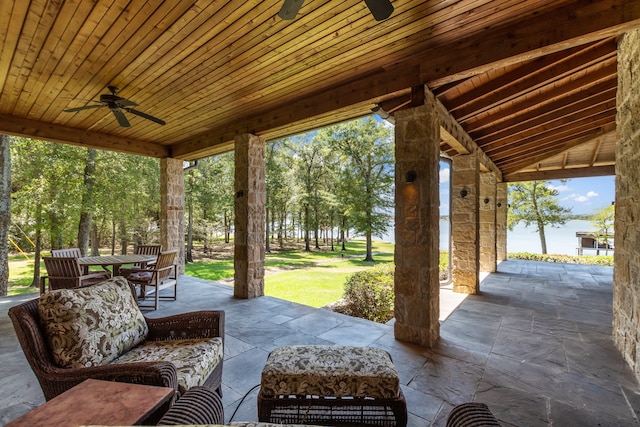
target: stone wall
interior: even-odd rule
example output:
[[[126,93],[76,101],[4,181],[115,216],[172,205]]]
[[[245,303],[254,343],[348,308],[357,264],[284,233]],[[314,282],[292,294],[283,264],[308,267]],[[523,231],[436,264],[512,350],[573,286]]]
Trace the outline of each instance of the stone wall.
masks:
[[[183,161],[171,158],[164,158],[160,160],[161,175],[161,209],[160,242],[164,250],[178,250],[176,262],[178,266],[178,273],[183,275],[185,262],[184,186]]]
[[[614,281],[613,290],[613,337],[617,347],[636,374],[640,379],[640,364],[638,359],[640,350],[640,229],[637,225],[640,211],[640,77],[640,29],[626,34],[619,44],[618,59],[617,117],[616,122],[618,137],[616,153],[615,246]]]
[[[265,181],[265,162],[264,153],[265,143],[263,139],[255,135],[245,134],[235,138],[235,192],[234,267],[234,297],[239,298],[252,298],[264,295],[265,223],[266,186]]]
[[[497,183],[496,186],[496,262],[499,263],[507,259],[507,222],[508,200],[508,183]]]
[[[395,173],[396,178],[395,201],[395,276],[394,280],[395,300],[395,314],[394,333],[396,339],[431,347],[436,343],[439,337],[439,273],[438,269],[439,255],[439,147],[440,137],[437,116],[432,106],[422,106],[396,112],[395,141],[396,158]],[[415,181],[406,182],[409,171],[415,172]]]
[[[482,172],[480,176],[479,219],[480,272],[496,272],[496,177],[494,173],[490,172]]]
[[[452,245],[451,259],[453,290],[460,293],[475,294],[479,292],[479,223],[478,219],[479,205],[479,158],[474,152],[470,154],[456,156],[452,159],[451,182],[451,216],[450,221]]]

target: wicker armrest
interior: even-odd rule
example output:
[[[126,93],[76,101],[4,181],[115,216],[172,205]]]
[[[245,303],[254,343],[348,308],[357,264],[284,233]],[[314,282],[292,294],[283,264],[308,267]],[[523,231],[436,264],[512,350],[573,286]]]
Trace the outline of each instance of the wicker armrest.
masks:
[[[215,392],[205,387],[193,387],[181,396],[168,412],[167,411],[157,425],[211,425],[224,423],[224,414],[222,402],[220,396]]]
[[[203,310],[159,318],[146,318],[147,324],[149,328],[148,340],[166,340],[196,338],[203,338],[222,337],[224,340],[224,325],[225,315],[224,311]]]
[[[500,427],[500,424],[490,410],[486,404],[477,402],[470,402],[461,404],[454,407],[447,418],[446,427]]]
[[[49,400],[89,378],[112,381],[167,387],[178,390],[178,382],[176,369],[172,362],[144,362],[125,364],[114,364],[83,368],[68,368],[50,367],[43,371],[38,371],[38,379],[42,387],[46,399]]]

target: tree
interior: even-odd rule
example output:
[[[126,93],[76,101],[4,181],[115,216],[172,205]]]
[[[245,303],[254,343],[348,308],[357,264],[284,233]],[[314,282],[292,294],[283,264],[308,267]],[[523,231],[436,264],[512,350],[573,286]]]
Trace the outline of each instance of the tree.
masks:
[[[11,162],[9,144],[10,146],[9,136],[5,135],[0,135],[0,242],[3,242],[0,246],[0,296],[6,296],[8,293],[9,268],[8,261],[8,245],[9,229],[11,217],[11,199],[10,195],[11,189]]]
[[[344,194],[350,224],[357,232],[366,235],[366,252],[365,261],[373,261],[372,246],[372,236],[376,234],[384,234],[389,227],[389,213],[393,203],[392,199],[394,178],[393,171],[394,164],[393,145],[390,128],[383,123],[369,117],[333,126],[319,130],[318,137],[328,141],[329,145],[341,154],[341,183],[345,186],[340,193]]]
[[[548,187],[546,181],[529,181],[510,185],[509,193],[508,227],[511,231],[518,223],[522,222],[527,226],[534,224],[539,235],[543,254],[547,254],[545,230],[546,226],[558,227],[565,224],[570,218],[571,209],[560,206],[557,200],[558,191]]]
[[[608,255],[610,244],[610,240],[614,230],[615,206],[612,204],[600,209],[593,215],[591,221],[596,229],[596,240],[605,244],[605,253]]]

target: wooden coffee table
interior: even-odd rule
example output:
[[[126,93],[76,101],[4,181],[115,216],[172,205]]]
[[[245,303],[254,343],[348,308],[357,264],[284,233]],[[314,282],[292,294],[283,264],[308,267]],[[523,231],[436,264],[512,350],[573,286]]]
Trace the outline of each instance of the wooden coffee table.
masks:
[[[6,427],[14,427],[23,426],[74,427],[90,424],[113,425],[129,425],[140,424],[156,413],[164,405],[168,406],[174,393],[172,388],[89,379],[76,386],[6,425]]]

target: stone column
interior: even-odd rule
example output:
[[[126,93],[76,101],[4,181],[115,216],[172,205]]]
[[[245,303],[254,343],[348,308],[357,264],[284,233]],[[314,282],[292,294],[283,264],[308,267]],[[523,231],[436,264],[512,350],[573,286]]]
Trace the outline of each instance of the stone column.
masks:
[[[497,264],[503,261],[507,260],[507,223],[508,201],[508,183],[501,182],[496,184],[496,260]]]
[[[616,123],[618,138],[616,149],[615,239],[615,250],[613,284],[613,338],[617,347],[626,361],[635,373],[636,377],[640,380],[640,229],[637,224],[637,220],[640,216],[640,143],[640,68],[640,30],[635,30],[625,34],[618,46],[618,69],[617,112]]]
[[[426,105],[395,112],[395,154],[396,158],[395,173],[395,285],[395,318],[394,331],[396,339],[410,342],[429,347],[434,345],[439,337],[439,165],[439,126],[435,109]]]
[[[479,194],[480,190],[479,165],[479,159],[476,153],[455,156],[452,160],[451,183],[451,213],[450,222],[452,245],[451,258],[453,290],[460,293],[475,294],[479,293],[479,273],[480,269],[479,260]]]
[[[480,173],[480,190],[479,213],[479,228],[480,272],[496,272],[496,178],[495,173],[489,172]]]
[[[183,275],[185,260],[185,242],[184,193],[183,161],[171,158],[164,158],[160,160],[161,178],[161,208],[160,231],[160,242],[164,250],[178,250],[176,262],[178,266],[178,273]]]
[[[265,223],[265,211],[266,193],[265,176],[264,139],[251,134],[245,134],[235,137],[235,194],[234,267],[235,271],[234,282],[234,297],[244,299],[264,296]]]

